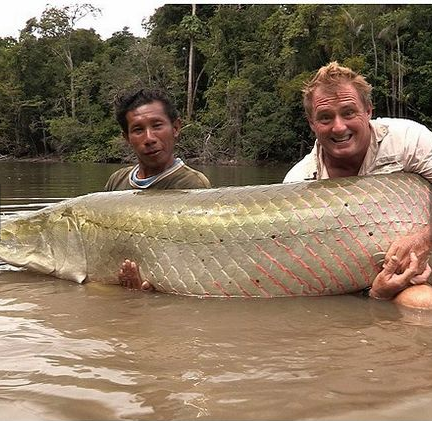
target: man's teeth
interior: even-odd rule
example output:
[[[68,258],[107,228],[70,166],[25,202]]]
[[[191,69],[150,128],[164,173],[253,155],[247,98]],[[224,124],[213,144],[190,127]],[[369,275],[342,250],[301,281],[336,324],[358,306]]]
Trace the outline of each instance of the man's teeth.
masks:
[[[351,135],[348,135],[343,137],[337,138],[333,138],[331,139],[335,142],[341,142],[348,141],[351,137]]]

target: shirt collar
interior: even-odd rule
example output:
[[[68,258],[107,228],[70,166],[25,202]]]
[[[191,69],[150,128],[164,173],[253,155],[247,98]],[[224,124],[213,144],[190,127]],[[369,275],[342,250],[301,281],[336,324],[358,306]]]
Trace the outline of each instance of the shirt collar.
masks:
[[[358,175],[366,175],[369,171],[369,169],[375,161],[378,153],[379,145],[388,134],[388,127],[382,124],[375,121],[370,121],[371,133],[371,141],[360,169]]]
[[[142,179],[138,177],[139,167],[139,163],[130,171],[129,176],[129,182],[132,187],[144,189],[149,187],[154,184],[158,181],[168,176],[179,169],[185,165],[183,161],[179,158],[175,158],[173,165],[168,168],[161,173],[157,174],[157,175]]]

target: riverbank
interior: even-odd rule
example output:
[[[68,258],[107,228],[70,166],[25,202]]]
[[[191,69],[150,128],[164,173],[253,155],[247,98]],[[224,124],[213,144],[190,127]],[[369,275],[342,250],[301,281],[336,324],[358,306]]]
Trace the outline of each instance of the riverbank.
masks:
[[[212,162],[198,158],[190,158],[184,160],[190,165],[207,165],[230,166],[243,166],[247,167],[256,166],[277,166],[286,163],[275,161],[261,161],[257,162],[249,160],[239,159],[222,159]],[[78,162],[76,161],[71,161],[63,157],[56,155],[37,156],[29,157],[16,157],[12,155],[0,155],[0,162],[42,162],[49,163],[51,162],[55,163],[62,162]],[[127,164],[131,164],[135,162],[134,160],[117,160],[119,161],[109,163]]]
[[[12,161],[21,162],[65,162],[63,159],[57,156],[31,157],[17,157],[10,155],[0,155],[0,162],[14,162]]]

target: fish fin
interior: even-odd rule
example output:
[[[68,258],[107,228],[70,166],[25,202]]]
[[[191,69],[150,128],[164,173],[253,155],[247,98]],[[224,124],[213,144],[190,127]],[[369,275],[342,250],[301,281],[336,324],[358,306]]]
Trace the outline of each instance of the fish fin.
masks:
[[[56,229],[61,231],[58,236],[53,233],[53,249],[55,261],[55,276],[64,279],[73,281],[81,284],[87,279],[87,264],[86,253],[81,234],[74,217],[68,216],[56,221]]]

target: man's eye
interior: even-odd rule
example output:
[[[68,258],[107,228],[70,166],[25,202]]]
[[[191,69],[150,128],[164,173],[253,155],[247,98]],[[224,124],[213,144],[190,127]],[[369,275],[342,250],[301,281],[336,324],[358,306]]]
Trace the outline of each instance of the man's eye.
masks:
[[[343,115],[348,118],[355,116],[355,111],[353,110],[346,110]]]
[[[330,122],[331,121],[331,117],[328,115],[320,115],[322,116],[318,116],[317,121],[318,119],[318,122],[325,124]]]

